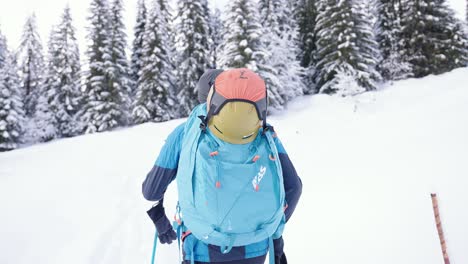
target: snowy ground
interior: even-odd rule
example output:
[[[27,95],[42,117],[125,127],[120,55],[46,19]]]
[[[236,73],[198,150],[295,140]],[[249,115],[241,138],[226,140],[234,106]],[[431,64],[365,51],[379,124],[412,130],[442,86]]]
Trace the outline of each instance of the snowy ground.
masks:
[[[340,98],[321,95],[302,98],[293,103],[287,111],[270,118],[297,168],[304,185],[304,192],[296,212],[286,229],[286,252],[291,264],[304,263],[338,264],[345,263],[438,264],[443,262],[432,212],[430,193],[437,191],[452,264],[468,263],[468,108],[468,67],[440,76],[431,76],[421,80],[405,80],[377,92],[363,94],[355,98]],[[161,124],[147,124],[124,130],[56,141],[19,150],[0,154],[0,263],[42,263],[46,264],[65,263],[149,263],[154,229],[145,211],[152,205],[141,196],[141,184],[152,165],[167,134],[184,120],[177,120]],[[177,263],[177,245],[159,247],[157,263]],[[172,215],[176,200],[175,186],[171,185],[166,200],[167,211]]]

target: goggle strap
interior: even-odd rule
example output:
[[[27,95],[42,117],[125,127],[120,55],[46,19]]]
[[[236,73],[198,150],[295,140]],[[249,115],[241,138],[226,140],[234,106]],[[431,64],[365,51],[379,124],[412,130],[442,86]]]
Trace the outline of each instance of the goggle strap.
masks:
[[[213,92],[210,99],[210,105],[209,110],[206,117],[202,118],[202,124],[200,124],[200,128],[205,132],[209,120],[215,112],[220,110],[227,102],[236,101],[244,101],[253,104],[256,109],[259,118],[263,120],[263,128],[265,132],[268,128],[266,120],[268,104],[268,88],[266,91],[265,97],[263,103],[265,108],[263,113],[259,107],[258,102],[254,102],[246,100],[238,99],[232,100],[226,99],[217,93],[214,83],[212,86]],[[218,102],[221,98],[222,102]]]
[[[268,89],[266,89],[265,94],[266,105],[265,106],[265,113],[261,113],[264,115],[263,118],[263,129],[264,133],[268,129],[266,119],[268,111]]]

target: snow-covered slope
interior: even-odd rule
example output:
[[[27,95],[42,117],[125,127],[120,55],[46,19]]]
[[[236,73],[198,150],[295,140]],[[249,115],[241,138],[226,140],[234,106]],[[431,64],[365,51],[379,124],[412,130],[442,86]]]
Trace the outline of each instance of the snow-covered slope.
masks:
[[[348,263],[435,264],[442,263],[441,252],[433,217],[430,192],[438,192],[441,212],[452,263],[468,263],[468,95],[468,69],[460,69],[444,75],[398,82],[377,92],[366,93],[354,98],[340,98],[320,95],[301,98],[290,105],[288,111],[271,116],[270,121],[275,126],[303,181],[304,187],[302,199],[286,230],[286,253],[291,263]],[[168,133],[184,120],[177,120],[160,124],[147,124],[125,130],[66,139],[0,154],[0,263],[45,263],[150,263],[154,227],[144,212],[152,205],[141,196],[141,184],[151,167]],[[158,247],[157,263],[177,263],[177,245]],[[175,183],[167,193],[166,204],[168,213],[172,215],[176,201]]]

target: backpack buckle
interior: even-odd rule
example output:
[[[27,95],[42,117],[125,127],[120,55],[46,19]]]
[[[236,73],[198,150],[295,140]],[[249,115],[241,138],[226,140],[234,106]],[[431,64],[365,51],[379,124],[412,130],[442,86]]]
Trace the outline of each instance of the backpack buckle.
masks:
[[[198,117],[201,121],[200,126],[199,126],[202,131],[204,132],[206,131],[207,123],[206,117],[202,115],[198,116]]]

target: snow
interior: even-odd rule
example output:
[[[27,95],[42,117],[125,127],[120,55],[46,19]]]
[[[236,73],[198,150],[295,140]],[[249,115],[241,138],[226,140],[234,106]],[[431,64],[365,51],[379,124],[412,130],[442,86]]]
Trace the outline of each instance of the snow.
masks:
[[[240,40],[239,47],[242,47],[243,48],[248,46],[248,43],[246,39],[243,39],[241,42]]]
[[[325,264],[358,263],[438,264],[443,262],[429,193],[438,192],[442,220],[452,263],[468,263],[468,209],[467,180],[468,134],[468,92],[466,88],[468,68],[463,68],[443,75],[400,81],[376,91],[345,98],[325,95],[307,96],[290,103],[287,111],[274,114],[269,120],[276,128],[304,184],[303,194],[295,213],[286,227],[285,250],[290,263],[321,263]],[[59,140],[0,154],[0,263],[150,263],[154,227],[145,212],[152,205],[141,195],[141,184],[153,164],[166,137],[183,119],[157,124],[149,123],[126,129]],[[177,242],[169,246],[159,244],[156,263],[177,263]],[[175,183],[168,189],[165,202],[167,214],[172,217],[176,201]]]

